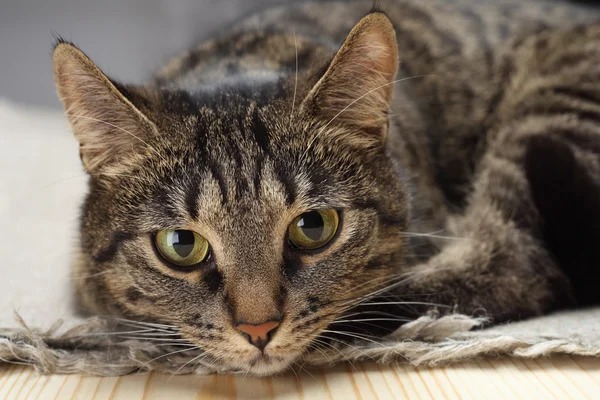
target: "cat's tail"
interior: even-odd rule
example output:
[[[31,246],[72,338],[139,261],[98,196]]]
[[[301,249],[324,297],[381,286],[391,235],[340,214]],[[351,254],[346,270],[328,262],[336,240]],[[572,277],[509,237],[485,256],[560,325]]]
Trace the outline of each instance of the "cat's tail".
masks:
[[[544,239],[561,267],[572,283],[573,297],[578,305],[600,304],[600,179],[592,175],[583,159],[579,159],[569,145],[557,139],[547,136],[533,137],[526,151],[525,166],[533,198],[542,219],[542,232]],[[597,145],[593,147],[600,150],[600,138]],[[600,160],[600,151],[594,155]]]

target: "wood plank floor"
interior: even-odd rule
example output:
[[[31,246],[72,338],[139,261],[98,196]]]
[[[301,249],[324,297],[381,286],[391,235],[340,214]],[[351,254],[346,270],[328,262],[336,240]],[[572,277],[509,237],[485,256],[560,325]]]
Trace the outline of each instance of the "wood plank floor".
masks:
[[[119,400],[158,399],[300,399],[431,399],[600,399],[600,359],[561,356],[531,360],[522,360],[511,358],[483,358],[442,368],[414,368],[406,365],[384,366],[373,364],[342,365],[326,370],[310,370],[295,374],[291,373],[273,378],[260,378],[225,376],[173,376],[153,373],[107,378],[71,375],[40,375],[31,368],[23,366],[0,366],[0,399],[96,399]]]

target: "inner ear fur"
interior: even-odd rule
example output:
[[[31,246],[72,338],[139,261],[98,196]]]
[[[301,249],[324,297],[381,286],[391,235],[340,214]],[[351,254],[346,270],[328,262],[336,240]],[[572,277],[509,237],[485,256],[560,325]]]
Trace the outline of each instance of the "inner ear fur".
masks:
[[[74,134],[79,143],[82,162],[87,172],[96,173],[105,167],[118,162],[120,157],[140,146],[144,146],[150,135],[157,133],[157,128],[80,49],[69,43],[60,41],[53,51],[53,68],[56,87]]]
[[[362,130],[368,135],[379,135],[383,142],[387,133],[388,111],[393,95],[393,83],[398,71],[398,52],[394,27],[386,15],[380,12],[375,12],[364,17],[355,25],[334,57],[326,71],[309,93],[303,103],[303,107],[328,121],[351,125]]]

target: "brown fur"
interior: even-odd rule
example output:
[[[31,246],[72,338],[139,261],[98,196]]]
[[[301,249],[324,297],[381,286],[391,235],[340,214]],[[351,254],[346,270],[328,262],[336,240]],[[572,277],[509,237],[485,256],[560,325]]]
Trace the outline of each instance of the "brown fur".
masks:
[[[559,232],[531,194],[529,166],[539,165],[532,138],[551,136],[589,173],[585,190],[594,191],[600,181],[598,79],[600,25],[563,26],[566,15],[570,24],[583,24],[592,14],[573,7],[533,1],[525,6],[509,0],[496,2],[389,1],[351,27],[368,10],[369,2],[306,4],[274,9],[241,22],[227,35],[207,42],[169,63],[146,88],[136,88],[111,81],[77,48],[61,41],[54,50],[54,69],[58,90],[81,148],[82,160],[90,176],[90,191],[83,210],[78,275],[78,294],[87,309],[173,325],[190,342],[202,348],[208,361],[261,374],[280,371],[322,340],[342,341],[396,327],[403,319],[434,306],[468,313],[485,312],[496,322],[544,313],[573,301],[568,251],[558,256],[546,238]],[[153,250],[152,234],[163,229],[189,229],[208,239],[214,256],[209,266],[187,273],[168,267]],[[303,211],[333,207],[341,212],[340,230],[330,244],[314,252],[292,250],[286,241],[287,226]],[[236,323],[256,324],[282,321],[263,354],[234,329]]]

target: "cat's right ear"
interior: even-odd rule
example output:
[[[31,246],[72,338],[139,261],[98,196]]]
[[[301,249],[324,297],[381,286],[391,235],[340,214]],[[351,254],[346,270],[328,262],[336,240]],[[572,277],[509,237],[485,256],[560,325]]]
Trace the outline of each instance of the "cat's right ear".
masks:
[[[87,172],[91,174],[99,172],[106,167],[113,167],[129,153],[141,146],[145,146],[149,136],[156,134],[157,128],[82,51],[70,43],[59,40],[53,51],[53,68],[56,87],[74,134],[79,143],[82,162]]]
[[[386,15],[380,12],[373,12],[360,20],[351,31],[329,65],[327,70],[310,92],[302,104],[302,109],[309,110],[315,116],[326,122],[326,127],[336,122],[353,126],[365,133],[366,138],[375,139],[379,142],[385,142],[388,125],[388,111],[393,95],[393,86],[399,63],[396,36],[392,23]]]

